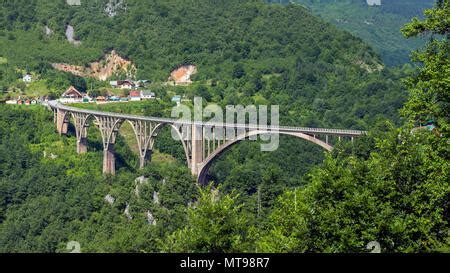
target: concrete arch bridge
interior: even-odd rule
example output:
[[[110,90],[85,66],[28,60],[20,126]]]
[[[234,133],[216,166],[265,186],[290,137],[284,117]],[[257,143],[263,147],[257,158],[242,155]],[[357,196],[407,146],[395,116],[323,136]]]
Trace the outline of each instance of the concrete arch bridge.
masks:
[[[140,168],[144,167],[151,157],[155,141],[162,128],[169,125],[183,146],[187,163],[193,175],[197,177],[199,183],[205,183],[207,172],[213,161],[229,148],[243,140],[254,139],[258,136],[279,135],[286,135],[303,139],[319,146],[328,151],[332,151],[331,139],[336,138],[340,140],[344,138],[352,140],[365,134],[364,131],[335,129],[274,126],[267,126],[220,123],[208,123],[188,121],[182,121],[174,119],[139,116],[89,110],[66,106],[55,101],[50,101],[47,106],[54,112],[54,121],[59,135],[67,134],[69,124],[72,120],[75,128],[77,141],[77,152],[81,154],[87,152],[88,128],[92,120],[97,125],[101,133],[104,153],[103,162],[103,173],[115,175],[115,162],[114,147],[119,129],[125,123],[129,123],[133,129],[139,149]]]

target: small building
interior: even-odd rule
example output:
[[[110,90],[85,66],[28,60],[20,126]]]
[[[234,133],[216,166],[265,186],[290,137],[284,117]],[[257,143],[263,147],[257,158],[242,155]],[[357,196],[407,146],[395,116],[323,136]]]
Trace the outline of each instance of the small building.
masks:
[[[145,100],[156,99],[156,95],[155,93],[150,91],[147,91],[143,90],[145,91],[141,91],[141,99]]]
[[[9,100],[5,102],[7,103],[6,104],[10,105],[14,105],[18,104],[18,100]]]
[[[28,99],[25,100],[25,105],[29,106],[30,104],[31,106],[31,101]]]
[[[32,101],[31,99],[31,105],[36,105],[37,103],[37,101],[33,99]]]
[[[23,81],[23,82],[27,83],[31,83],[32,81],[32,76],[29,74],[25,74],[27,75],[24,75],[22,79]]]
[[[125,89],[132,89],[136,87],[134,86],[136,86],[134,82],[129,80],[125,80],[123,81],[117,81],[117,83],[116,88]]]
[[[73,103],[82,102],[85,95],[77,90],[74,86],[70,86],[61,96],[60,101],[63,103]]]
[[[96,102],[99,103],[105,103],[106,102],[106,98],[103,96],[99,96],[96,98]]]
[[[141,99],[141,92],[134,90],[135,91],[131,91],[129,95],[129,100],[132,101],[141,101],[142,97]]]
[[[110,81],[110,86],[113,88],[117,88],[118,84],[118,81]]]

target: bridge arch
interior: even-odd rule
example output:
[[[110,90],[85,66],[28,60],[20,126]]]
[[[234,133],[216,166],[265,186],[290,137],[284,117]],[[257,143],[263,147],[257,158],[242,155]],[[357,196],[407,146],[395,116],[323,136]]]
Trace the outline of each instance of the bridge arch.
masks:
[[[152,133],[152,136],[153,140],[151,144],[152,145],[150,148],[154,149],[154,144],[156,139],[158,135],[162,130],[164,128],[168,126],[177,133],[179,140],[182,144],[186,159],[187,164],[190,169],[191,165],[190,154],[188,145],[186,141],[186,137],[183,137],[183,133],[179,130],[181,129],[176,126],[176,124],[170,123],[159,123],[154,129]]]
[[[332,146],[321,140],[309,135],[297,132],[279,132],[273,131],[255,130],[257,131],[252,131],[242,134],[235,139],[227,142],[212,153],[204,160],[199,170],[198,177],[198,184],[202,185],[206,184],[206,176],[209,169],[213,162],[217,158],[236,144],[252,136],[275,134],[293,136],[298,138],[303,139],[320,146],[324,149],[329,152],[333,150]]]

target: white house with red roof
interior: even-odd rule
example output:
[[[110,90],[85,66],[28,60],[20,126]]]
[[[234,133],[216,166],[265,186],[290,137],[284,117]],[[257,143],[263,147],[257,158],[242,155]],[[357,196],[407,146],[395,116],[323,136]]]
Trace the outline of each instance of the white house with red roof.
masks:
[[[76,103],[83,102],[83,98],[87,95],[86,94],[79,91],[73,86],[71,86],[60,96],[62,97],[58,100],[62,103]]]

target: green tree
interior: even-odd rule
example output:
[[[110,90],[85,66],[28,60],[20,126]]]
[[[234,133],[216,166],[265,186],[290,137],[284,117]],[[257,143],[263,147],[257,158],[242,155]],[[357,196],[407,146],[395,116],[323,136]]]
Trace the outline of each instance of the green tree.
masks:
[[[175,232],[167,238],[163,245],[163,250],[170,252],[209,253],[225,253],[242,252],[246,251],[249,246],[249,222],[246,216],[242,212],[242,205],[237,204],[238,195],[233,194],[220,196],[218,189],[214,191],[210,186],[200,190],[198,203],[192,208],[188,209],[188,220],[186,226],[182,229]]]
[[[286,193],[278,202],[277,208],[272,212],[270,230],[258,242],[258,246],[262,251],[285,252],[366,252],[366,245],[372,241],[377,241],[381,244],[383,252],[429,252],[441,247],[446,241],[448,232],[447,211],[449,204],[448,198],[450,193],[449,180],[450,166],[429,143],[429,138],[436,135],[426,131],[410,134],[408,129],[391,129],[384,133],[374,136],[375,147],[367,160],[362,157],[347,154],[346,149],[337,149],[334,155],[327,158],[321,167],[313,171],[310,176],[311,183],[302,190]]]
[[[414,53],[414,60],[420,63],[417,75],[409,78],[407,82],[410,92],[410,97],[403,110],[403,114],[412,121],[425,121],[432,118],[435,122],[438,130],[448,141],[450,130],[450,45],[449,37],[450,23],[450,4],[449,0],[439,0],[433,9],[425,10],[426,19],[422,20],[415,18],[411,23],[406,25],[402,30],[406,37],[414,37],[426,34],[431,34],[431,40],[425,50]]]

